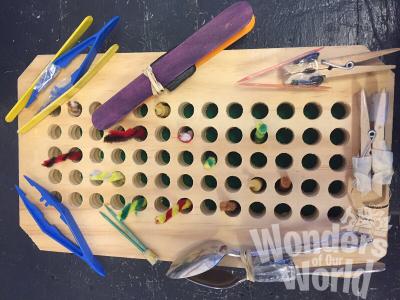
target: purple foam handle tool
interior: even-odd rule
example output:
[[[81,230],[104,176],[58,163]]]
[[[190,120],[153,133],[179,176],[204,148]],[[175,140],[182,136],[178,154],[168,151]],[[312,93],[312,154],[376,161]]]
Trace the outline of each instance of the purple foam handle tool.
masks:
[[[182,82],[194,74],[197,67],[245,35],[254,27],[255,21],[252,8],[248,2],[244,1],[240,1],[227,8],[179,45],[163,55],[151,64],[145,74],[140,75],[101,106],[93,113],[92,118],[93,125],[98,129],[103,130],[113,126],[136,107],[148,98],[161,92],[164,88],[171,91],[178,87]]]

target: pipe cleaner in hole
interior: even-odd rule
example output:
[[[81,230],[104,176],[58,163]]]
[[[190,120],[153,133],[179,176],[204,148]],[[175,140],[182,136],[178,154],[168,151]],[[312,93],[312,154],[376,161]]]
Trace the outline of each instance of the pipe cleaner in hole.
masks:
[[[168,209],[166,212],[158,216],[157,216],[155,220],[156,224],[161,224],[165,223],[174,216],[175,216],[180,213],[182,213],[186,211],[190,211],[193,207],[192,203],[189,199],[185,198],[183,198],[178,200],[177,204],[173,205],[173,207]]]
[[[99,170],[94,170],[90,175],[90,180],[95,181],[106,181],[113,182],[124,181],[125,179],[125,177],[121,172],[117,171],[111,172],[103,171],[103,172]]]
[[[82,158],[82,152],[79,150],[75,149],[71,149],[68,153],[62,154],[51,158],[43,162],[42,165],[49,168],[53,166],[54,164],[62,162],[68,159],[76,162],[81,160]]]
[[[147,130],[142,126],[138,126],[134,128],[130,128],[126,130],[110,130],[108,134],[104,138],[104,142],[109,143],[119,142],[123,142],[134,138],[141,141],[145,140],[147,136]]]
[[[135,198],[132,202],[127,204],[118,215],[118,217],[121,221],[125,220],[128,216],[130,214],[133,212],[137,215],[139,211],[143,211],[147,206],[147,200],[142,196],[137,196],[139,197],[135,197]]]
[[[268,127],[265,123],[259,122],[258,124],[257,122],[255,129],[254,134],[252,137],[254,142],[260,144],[265,142],[268,137]]]
[[[186,143],[187,143],[191,142],[194,136],[194,132],[193,131],[190,127],[186,126],[185,126],[181,128],[180,128],[178,132],[178,138],[181,142]]]
[[[220,203],[220,209],[221,211],[229,213],[230,212],[234,212],[238,209],[238,205],[237,202],[230,200],[228,201],[224,201]]]

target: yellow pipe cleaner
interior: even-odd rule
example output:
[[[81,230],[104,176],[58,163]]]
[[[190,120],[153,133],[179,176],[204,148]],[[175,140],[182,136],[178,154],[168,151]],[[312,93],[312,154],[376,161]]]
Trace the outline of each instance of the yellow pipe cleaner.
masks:
[[[96,170],[90,174],[90,180],[95,181],[104,181],[106,180],[110,182],[114,182],[119,181],[124,179],[124,175],[121,172],[117,171],[112,172],[112,173],[104,171],[103,172]]]

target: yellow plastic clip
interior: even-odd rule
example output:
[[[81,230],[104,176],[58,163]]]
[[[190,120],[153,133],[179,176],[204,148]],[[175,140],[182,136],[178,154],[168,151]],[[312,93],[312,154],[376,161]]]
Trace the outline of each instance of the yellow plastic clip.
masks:
[[[36,78],[29,88],[27,90],[21,97],[5,117],[5,122],[12,122],[23,109],[24,109],[30,98],[34,88],[38,81],[41,77],[43,73],[47,68],[47,66],[54,62],[57,58],[74,46],[74,45],[86,31],[93,21],[93,16],[87,16],[76,29],[67,40],[59,50],[54,56],[49,63],[44,69]]]

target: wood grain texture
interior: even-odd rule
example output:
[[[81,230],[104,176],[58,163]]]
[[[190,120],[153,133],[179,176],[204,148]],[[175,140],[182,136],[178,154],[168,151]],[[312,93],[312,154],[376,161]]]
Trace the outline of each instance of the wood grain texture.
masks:
[[[353,104],[356,95],[362,87],[369,93],[386,88],[391,96],[391,113],[393,102],[393,74],[389,71],[331,80],[332,90],[321,92],[268,91],[236,87],[233,83],[247,74],[305,51],[299,48],[225,51],[198,70],[199,71],[176,91],[147,100],[148,114],[140,119],[133,112],[119,124],[126,128],[142,125],[148,130],[148,138],[142,142],[134,140],[117,144],[106,144],[91,137],[90,107],[92,103],[105,101],[138,74],[161,53],[140,53],[118,54],[73,98],[83,106],[82,114],[78,117],[70,116],[64,104],[58,117],[50,117],[19,139],[20,183],[30,197],[37,196],[20,177],[27,174],[50,190],[60,192],[65,204],[70,208],[95,254],[113,256],[142,258],[140,254],[111,227],[102,219],[90,200],[94,193],[102,194],[105,204],[110,204],[113,195],[120,194],[129,202],[137,195],[143,195],[148,201],[147,208],[137,216],[130,216],[126,222],[139,237],[164,260],[172,260],[185,248],[206,239],[220,239],[233,246],[253,245],[248,230],[259,228],[270,228],[271,224],[279,223],[283,233],[294,230],[298,232],[312,229],[321,232],[331,228],[332,223],[327,216],[329,209],[336,206],[345,209],[351,205],[345,191],[335,196],[329,194],[328,189],[331,182],[338,180],[345,184],[351,175],[351,156],[358,152],[357,126],[353,124],[358,118],[358,111]],[[160,196],[167,197],[171,204],[184,197],[188,197],[194,204],[193,210],[188,214],[177,216],[164,225],[156,225],[153,220],[158,213],[153,202]],[[23,206],[20,205],[20,224],[41,250],[64,251],[60,246],[42,234]],[[74,147],[79,147],[83,153],[83,158],[78,164],[68,161],[47,169],[39,165],[52,147],[58,147],[63,153]],[[269,113],[262,121],[269,125],[269,138],[263,145],[251,142],[250,135],[258,121],[252,117],[252,107],[257,103],[268,105]],[[241,213],[234,218],[217,211],[212,215],[205,214],[200,207],[204,199],[213,199],[217,205],[222,201],[234,200],[241,204]],[[94,169],[123,172],[127,181],[118,188],[107,182],[95,187],[89,180],[89,175]],[[46,63],[48,56],[38,56],[20,78],[18,91],[22,92]],[[274,184],[284,174],[288,174],[293,183],[293,191],[284,197],[275,191]],[[354,46],[350,47],[328,47],[323,50],[322,55],[362,53],[366,47]],[[267,190],[260,194],[253,194],[247,186],[249,180],[254,177],[263,177],[267,182]],[[194,130],[195,138],[190,144],[180,143],[176,138],[178,130],[183,126],[189,126]],[[205,170],[201,162],[201,156],[206,150],[217,153],[218,163],[214,169]],[[320,133],[320,140],[314,145],[306,145],[301,138],[306,128],[316,128]],[[303,156],[309,153],[316,154],[321,162],[316,170],[305,170],[301,163]],[[274,161],[280,153],[289,153],[293,158],[293,165],[287,170],[278,169]],[[303,113],[304,106],[310,102],[317,103],[321,111],[321,116],[314,120],[307,119]],[[243,162],[236,170],[226,164],[225,157],[229,151],[236,151],[241,154]],[[280,128],[289,128],[294,134],[294,140],[286,145],[280,144],[275,137]],[[345,157],[346,165],[341,171],[332,171],[329,166],[329,159],[337,153]],[[20,116],[19,125],[23,124],[31,117],[48,93],[49,87],[38,101]],[[267,155],[268,162],[264,168],[257,169],[250,162],[250,158],[256,151]],[[244,135],[240,143],[234,144],[227,141],[226,132],[233,127],[239,127]],[[168,103],[172,109],[168,118],[158,118],[155,114],[155,105],[161,101]],[[332,117],[330,108],[337,102],[343,103],[348,112],[345,118],[339,120]],[[290,217],[284,221],[274,213],[274,208],[281,203],[287,203],[292,209]],[[289,103],[294,109],[294,116],[286,120],[278,116],[277,109],[281,103]],[[314,179],[319,183],[315,194],[307,195],[302,192],[301,185],[305,179]],[[332,131],[337,128],[344,129],[346,138],[342,145],[333,145],[329,138]],[[202,131],[210,125],[218,131],[218,140],[213,143],[204,142]],[[237,176],[242,182],[241,190],[235,192],[226,187],[225,181],[228,176]],[[204,105],[211,102],[218,105],[218,116],[208,120],[203,113]],[[202,186],[202,178],[206,175],[213,175],[219,184],[215,190],[209,191]],[[195,160],[191,166],[182,166],[179,162],[179,153],[186,150],[193,154]],[[243,115],[237,119],[230,118],[227,111],[231,103],[239,103],[243,109]],[[254,202],[262,202],[266,208],[266,213],[258,218],[251,214],[249,207]],[[306,220],[300,213],[304,205],[314,205],[318,211],[312,220]],[[132,157],[137,149],[146,150],[149,160],[143,165],[136,164]],[[146,174],[149,183],[140,189],[133,184],[133,178],[138,171]],[[162,143],[157,137],[157,131],[163,125],[171,130],[171,140]],[[167,150],[171,158],[169,165],[160,165],[156,158],[159,150]],[[59,219],[52,209],[43,209],[47,218],[66,232]],[[157,175],[167,173],[172,182],[168,188],[162,189],[157,182]],[[100,163],[93,163],[89,154],[97,147],[104,152],[104,160]],[[188,173],[193,179],[193,187],[188,190],[182,188],[179,177]],[[188,119],[181,116],[183,103],[192,103],[195,115]],[[124,151],[126,160],[118,165],[111,158],[115,148]],[[71,174],[75,169],[83,174],[83,182],[77,185],[72,184]],[[80,139],[74,141],[70,127],[79,125],[84,133]],[[52,183],[49,177],[53,169],[59,170],[62,175],[61,183]],[[54,140],[48,133],[54,124],[60,126],[62,134]],[[80,207],[75,207],[71,196],[77,192],[82,196],[83,201]],[[364,261],[370,255],[368,250],[367,254],[355,257],[355,261]],[[386,132],[391,133],[391,121]]]

